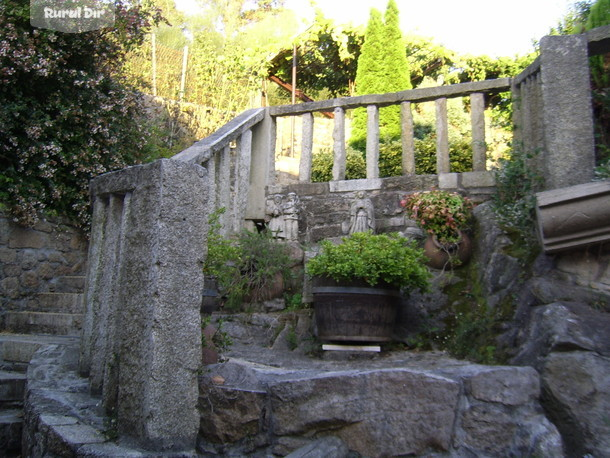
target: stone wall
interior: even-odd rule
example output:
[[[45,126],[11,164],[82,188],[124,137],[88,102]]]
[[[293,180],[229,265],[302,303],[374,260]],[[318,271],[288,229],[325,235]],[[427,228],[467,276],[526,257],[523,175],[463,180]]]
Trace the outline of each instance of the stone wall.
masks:
[[[323,183],[296,183],[269,187],[266,195],[296,193],[301,203],[299,218],[299,241],[306,244],[314,243],[326,238],[340,237],[347,234],[350,217],[350,207],[359,192],[364,192],[364,197],[371,200],[374,209],[375,231],[379,233],[405,230],[405,220],[400,201],[406,193],[436,188],[451,191],[457,191],[472,198],[476,202],[481,202],[489,199],[495,188],[493,174],[489,172],[468,172],[464,173],[450,173],[438,175],[414,175],[377,179],[366,179],[334,181]]]
[[[6,215],[0,212],[0,295],[2,310],[39,310],[44,307],[39,301],[38,293],[55,292],[61,278],[84,275],[87,253],[87,241],[83,233],[62,219],[54,218],[41,219],[33,228],[26,228],[16,224]]]

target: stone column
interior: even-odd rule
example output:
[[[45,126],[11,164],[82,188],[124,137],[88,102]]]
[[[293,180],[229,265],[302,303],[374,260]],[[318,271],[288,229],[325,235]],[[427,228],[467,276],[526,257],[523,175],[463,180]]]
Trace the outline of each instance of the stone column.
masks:
[[[436,132],[437,136],[436,143],[437,174],[450,173],[449,147],[448,134],[447,103],[447,98],[440,98],[435,101],[436,105]]]
[[[367,179],[379,178],[379,144],[380,140],[379,123],[379,108],[374,105],[369,105],[367,108],[367,126],[366,149],[366,175]]]
[[[401,127],[402,149],[402,171],[403,175],[415,174],[415,157],[414,134],[414,125],[413,116],[411,108],[411,102],[403,102],[401,105]]]
[[[544,112],[544,172],[546,189],[554,189],[588,182],[593,178],[595,165],[594,134],[588,60],[587,39],[585,35],[572,35],[568,36],[546,36],[541,39],[540,50],[542,99]]]
[[[473,171],[486,171],[486,143],[485,138],[484,93],[475,93],[470,95],[471,105],[472,144],[473,152]]]
[[[275,158],[276,134],[276,120],[266,111],[265,116],[262,121],[252,128],[252,137],[251,163],[255,165],[251,168],[250,179],[250,183],[248,195],[248,204],[246,210],[246,219],[262,220],[265,216],[265,194],[266,187],[275,184]]]
[[[197,373],[201,362],[200,310],[203,281],[202,267],[206,233],[208,184],[206,170],[198,165],[163,159],[147,165],[133,167],[97,177],[92,183],[92,193],[98,203],[102,197],[123,201],[123,205],[106,205],[106,218],[96,212],[94,224],[103,223],[105,228],[93,227],[92,234],[99,236],[103,230],[103,244],[114,247],[112,259],[105,257],[103,249],[96,248],[97,259],[91,260],[94,267],[88,273],[88,285],[96,278],[114,278],[110,281],[87,290],[87,312],[85,332],[99,333],[97,339],[85,336],[82,344],[90,344],[92,348],[82,353],[81,369],[85,372],[98,366],[91,364],[91,355],[101,354],[100,358],[106,362],[100,383],[103,389],[103,403],[116,412],[120,437],[151,450],[194,450],[199,425]],[[112,297],[114,316],[108,316],[101,301]]]
[[[334,150],[334,159],[332,172],[333,180],[345,180],[346,172],[346,157],[345,134],[345,110],[340,107],[334,108],[334,128],[333,132]]]
[[[302,130],[302,147],[299,168],[299,182],[311,182],[311,173],[313,154],[313,144],[314,122],[314,118],[313,113],[305,113],[302,117],[302,121],[303,125]]]

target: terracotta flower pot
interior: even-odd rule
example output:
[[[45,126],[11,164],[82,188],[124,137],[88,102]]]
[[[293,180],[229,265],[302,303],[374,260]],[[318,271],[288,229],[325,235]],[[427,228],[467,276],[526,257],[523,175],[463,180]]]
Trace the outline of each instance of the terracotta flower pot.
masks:
[[[428,265],[434,269],[455,268],[464,265],[469,261],[472,251],[472,246],[470,238],[467,234],[460,232],[460,239],[457,243],[441,244],[435,236],[429,236],[424,245],[424,250],[425,254],[428,259]]]

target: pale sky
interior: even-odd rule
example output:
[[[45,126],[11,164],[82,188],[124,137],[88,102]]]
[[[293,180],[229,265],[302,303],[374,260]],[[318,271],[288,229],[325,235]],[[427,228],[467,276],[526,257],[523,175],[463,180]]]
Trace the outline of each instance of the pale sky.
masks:
[[[452,50],[465,54],[486,54],[492,56],[513,56],[517,54],[524,54],[533,50],[532,40],[538,40],[548,33],[549,29],[556,26],[576,0],[396,0],[400,13],[400,20],[403,33],[410,33],[432,38],[438,43]],[[372,7],[384,12],[388,0],[316,0],[316,4],[323,11],[325,16],[332,19],[338,24],[366,25]],[[304,30],[313,20],[312,0],[285,0],[286,7],[294,10],[302,19]],[[195,0],[177,0],[180,9],[191,10]]]

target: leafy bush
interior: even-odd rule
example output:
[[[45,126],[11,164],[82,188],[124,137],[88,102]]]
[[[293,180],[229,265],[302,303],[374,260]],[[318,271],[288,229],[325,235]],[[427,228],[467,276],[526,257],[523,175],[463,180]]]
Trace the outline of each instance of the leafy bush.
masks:
[[[238,310],[245,301],[258,301],[268,299],[267,293],[280,278],[283,285],[289,281],[291,274],[291,260],[287,246],[273,238],[267,231],[255,232],[245,230],[233,237],[224,237],[221,233],[220,215],[226,210],[222,208],[211,214],[207,245],[208,253],[203,269],[205,274],[216,277],[220,292],[227,307],[232,310]]]
[[[457,243],[460,239],[459,231],[466,229],[472,217],[472,202],[459,194],[440,190],[434,190],[425,192],[418,192],[408,195],[401,201],[401,205],[406,209],[408,216],[416,221],[420,227],[430,235],[435,235],[440,243]]]
[[[313,155],[312,161],[311,182],[325,182],[332,181],[332,171],[334,159],[333,151],[322,151]],[[353,179],[366,178],[366,162],[362,153],[352,149],[348,149],[346,155],[346,179]]]
[[[67,216],[80,226],[86,226],[89,219],[88,183],[93,176],[142,161],[147,157],[147,128],[139,95],[123,86],[120,75],[124,54],[130,49],[140,44],[151,23],[159,19],[154,11],[119,0],[115,0],[116,18],[113,34],[104,29],[81,33],[62,33],[30,26],[29,3],[17,0],[4,0],[0,5],[0,141],[0,199],[14,219],[27,226],[36,222],[38,212],[47,210]]]
[[[536,167],[532,166],[538,153],[527,154],[514,149],[510,158],[501,160],[499,168],[495,171],[496,191],[493,198],[494,210],[500,224],[512,237],[513,243],[511,255],[521,259],[525,265],[538,253],[539,247],[535,231],[535,213],[536,201],[535,192],[541,188],[543,179],[536,171]]]
[[[413,242],[396,234],[383,234],[375,235],[369,232],[359,232],[343,238],[341,244],[336,245],[327,240],[321,242],[321,252],[307,263],[307,275],[332,278],[336,281],[351,281],[362,280],[373,286],[384,283],[397,287],[407,287],[427,290],[429,283],[430,273],[426,267],[423,251],[415,246]]]

